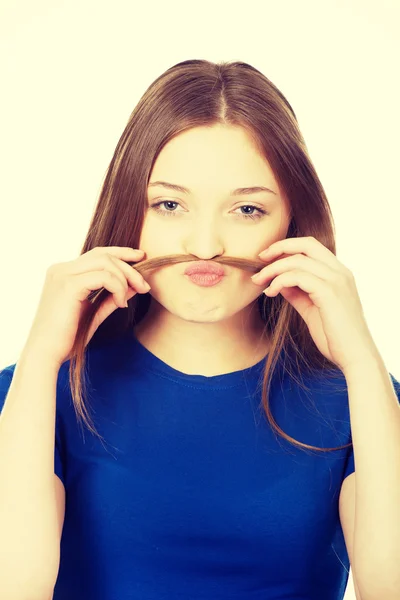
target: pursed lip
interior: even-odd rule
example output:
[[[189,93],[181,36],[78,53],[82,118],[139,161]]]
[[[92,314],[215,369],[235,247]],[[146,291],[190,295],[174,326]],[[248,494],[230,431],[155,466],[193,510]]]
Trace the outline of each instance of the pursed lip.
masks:
[[[210,274],[221,275],[219,276],[225,275],[225,270],[220,264],[209,261],[197,261],[190,264],[186,269],[184,273],[187,275],[191,275],[196,273],[201,274]]]

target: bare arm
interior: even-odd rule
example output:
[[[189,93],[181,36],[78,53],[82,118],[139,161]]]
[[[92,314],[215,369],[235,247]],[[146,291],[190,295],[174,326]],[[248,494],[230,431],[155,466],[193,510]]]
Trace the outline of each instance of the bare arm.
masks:
[[[56,390],[59,366],[43,357],[39,348],[25,346],[15,369],[13,379],[0,418],[0,597],[14,600],[47,598],[52,593],[58,573],[60,557],[60,539],[54,480]]]

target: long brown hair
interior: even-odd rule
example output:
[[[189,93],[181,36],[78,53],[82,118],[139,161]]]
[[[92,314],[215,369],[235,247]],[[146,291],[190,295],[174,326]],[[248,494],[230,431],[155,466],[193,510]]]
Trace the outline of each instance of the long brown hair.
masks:
[[[147,208],[147,188],[153,165],[162,148],[175,136],[194,127],[208,127],[218,124],[239,126],[245,129],[269,163],[283,195],[288,199],[291,216],[287,237],[313,236],[336,255],[333,217],[324,190],[311,161],[293,109],[284,96],[267,77],[249,64],[237,61],[216,63],[205,60],[189,60],[174,65],[154,81],[144,94],[133,111],[117,145],[106,175],[81,254],[99,246],[119,246],[137,248]],[[302,449],[328,451],[346,448],[353,444],[330,448],[320,448],[300,442],[285,433],[274,420],[269,404],[270,385],[279,357],[285,355],[285,371],[304,387],[301,377],[303,373],[320,374],[324,378],[342,379],[342,374],[336,365],[324,357],[317,348],[304,321],[293,307],[280,295],[269,298],[262,293],[256,301],[265,325],[265,332],[271,339],[262,385],[262,402],[266,416],[272,428],[288,441]],[[82,317],[70,356],[69,379],[72,397],[77,418],[82,420],[93,434],[102,439],[96,430],[83,400],[86,340],[93,318],[108,291],[103,288],[89,295],[87,308]],[[137,294],[130,299],[128,310],[116,309],[99,327],[88,344],[110,340],[132,329],[144,317],[150,304],[149,294]],[[175,262],[198,260],[193,255],[172,255],[130,264],[142,274]],[[212,260],[255,272],[267,263],[225,256]],[[286,365],[286,358],[293,359],[300,378]]]

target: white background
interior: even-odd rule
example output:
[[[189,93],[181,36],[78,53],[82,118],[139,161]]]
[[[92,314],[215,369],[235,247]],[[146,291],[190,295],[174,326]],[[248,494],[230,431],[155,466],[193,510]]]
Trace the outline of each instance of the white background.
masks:
[[[353,271],[371,332],[390,372],[400,381],[399,262],[400,196],[399,189],[400,89],[398,68],[400,53],[400,3],[396,0],[338,0],[158,2],[79,0],[2,0],[0,11],[1,94],[0,129],[1,188],[0,237],[1,292],[0,297],[0,369],[17,361],[36,310],[48,265],[78,257],[108,164],[131,112],[149,84],[174,63],[189,59],[242,60],[258,68],[282,91],[294,109],[311,156],[331,204],[337,231],[337,258]],[[355,599],[351,574],[345,600]]]

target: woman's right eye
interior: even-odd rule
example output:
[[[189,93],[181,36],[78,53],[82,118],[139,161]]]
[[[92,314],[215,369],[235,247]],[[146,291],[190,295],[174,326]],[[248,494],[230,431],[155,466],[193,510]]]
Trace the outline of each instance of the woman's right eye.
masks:
[[[166,204],[178,204],[177,202],[173,201],[161,201],[153,205],[150,205],[150,208],[154,210],[159,214],[165,216],[170,216],[170,215],[174,216],[176,215],[176,211],[161,210],[159,205]]]

